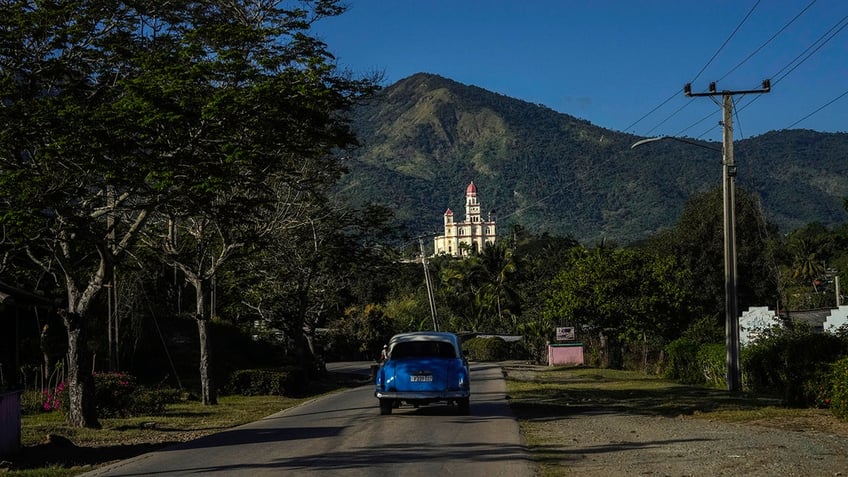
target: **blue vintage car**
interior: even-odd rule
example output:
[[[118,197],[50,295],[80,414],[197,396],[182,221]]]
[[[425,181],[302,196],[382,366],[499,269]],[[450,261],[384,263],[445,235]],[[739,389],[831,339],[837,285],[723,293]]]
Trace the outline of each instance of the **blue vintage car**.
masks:
[[[398,407],[403,402],[416,406],[439,402],[455,404],[460,414],[468,414],[470,397],[470,373],[467,361],[463,356],[458,338],[454,333],[438,332],[414,332],[395,335],[388,343],[388,358],[377,372],[375,396],[379,399],[381,414],[391,414],[393,408]]]

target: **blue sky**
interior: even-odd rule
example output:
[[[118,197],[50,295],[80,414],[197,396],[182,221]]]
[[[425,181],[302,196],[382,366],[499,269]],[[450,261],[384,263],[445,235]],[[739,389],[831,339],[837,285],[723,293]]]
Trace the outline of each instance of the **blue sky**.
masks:
[[[432,73],[566,113],[605,128],[646,136],[670,135],[721,141],[720,97],[684,97],[683,85],[691,82],[693,92],[703,92],[715,80],[719,91],[757,90],[764,79],[772,79],[772,91],[766,94],[735,96],[734,140],[788,128],[801,128],[829,132],[848,132],[848,3],[844,0],[526,0],[348,0],[349,11],[338,17],[322,20],[314,29],[337,57],[338,65],[358,74],[383,71],[386,86],[418,72]]]

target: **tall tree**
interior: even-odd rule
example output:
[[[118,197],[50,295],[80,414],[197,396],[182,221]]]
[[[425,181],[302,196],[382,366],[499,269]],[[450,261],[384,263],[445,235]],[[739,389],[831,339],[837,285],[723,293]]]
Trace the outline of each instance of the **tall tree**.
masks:
[[[506,241],[485,245],[479,253],[472,253],[467,257],[460,259],[447,259],[440,271],[442,295],[446,300],[451,313],[456,318],[453,328],[460,330],[499,332],[514,332],[517,326],[516,319],[520,312],[520,301],[516,288],[517,263],[514,259],[512,250]]]
[[[672,255],[686,268],[692,272],[689,286],[695,293],[695,304],[700,310],[699,316],[708,315],[723,316],[725,296],[723,198],[721,189],[717,188],[706,192],[695,194],[685,205],[677,224],[673,230],[658,235],[650,240],[648,247],[658,253]],[[782,286],[775,256],[776,238],[776,227],[766,221],[760,202],[756,196],[739,188],[736,197],[736,229],[737,287],[739,309],[776,303]]]
[[[70,407],[68,418],[72,426],[99,427],[93,395],[91,354],[87,351],[86,330],[91,326],[89,313],[101,289],[148,216],[151,205],[147,158],[135,137],[118,134],[131,128],[113,113],[123,91],[120,81],[131,63],[132,47],[123,40],[137,27],[130,8],[116,1],[68,1],[58,2],[1,2],[0,9],[0,120],[5,126],[0,133],[0,201],[3,205],[0,221],[37,265],[56,278],[56,285],[64,290],[66,304],[61,314],[68,334],[67,373]]]
[[[614,336],[625,341],[647,336],[669,340],[679,335],[687,316],[688,292],[684,285],[687,281],[687,271],[680,268],[671,256],[660,257],[635,249],[616,249],[598,248],[575,252],[574,257],[552,282],[544,315],[555,322],[562,319],[581,330],[596,332],[612,331]]]
[[[495,327],[501,331],[514,332],[517,324],[514,320],[520,313],[520,301],[515,282],[518,265],[512,250],[506,241],[499,241],[494,244],[486,243],[480,253],[480,263],[482,270],[484,283],[481,288],[481,298],[485,301],[493,316]],[[504,318],[508,315],[514,319],[507,324]]]
[[[352,80],[337,71],[325,44],[306,34],[315,20],[345,11],[336,0],[302,1],[293,10],[274,0],[212,2],[143,0],[130,3],[114,0],[71,0],[59,2],[0,2],[0,118],[5,126],[0,135],[0,196],[5,211],[0,219],[39,265],[56,273],[68,299],[63,318],[68,332],[68,374],[72,425],[99,427],[92,398],[91,355],[85,352],[85,330],[90,309],[111,272],[153,211],[164,248],[183,226],[182,240],[197,236],[194,259],[210,251],[217,258],[205,268],[182,267],[195,272],[195,284],[209,278],[234,251],[250,241],[273,193],[268,181],[287,183],[300,190],[322,188],[339,177],[340,163],[331,154],[355,142],[341,112],[374,84],[369,80]],[[204,401],[214,402],[204,388]]]
[[[159,177],[161,189],[172,199],[161,209],[166,217],[157,230],[165,259],[181,269],[196,293],[196,316],[200,341],[200,367],[203,403],[217,402],[210,372],[210,345],[205,327],[211,311],[206,304],[209,284],[232,256],[256,246],[277,227],[289,227],[302,202],[280,203],[279,193],[317,196],[338,179],[343,167],[336,152],[356,143],[343,114],[357,97],[373,89],[370,80],[353,81],[338,72],[325,44],[308,34],[313,22],[345,10],[334,0],[303,1],[296,10],[283,7],[285,2],[268,0],[194,3],[177,12],[188,19],[178,28],[165,28],[153,38],[149,56],[142,58],[142,69],[124,101],[129,110],[149,117],[148,135],[166,161]]]

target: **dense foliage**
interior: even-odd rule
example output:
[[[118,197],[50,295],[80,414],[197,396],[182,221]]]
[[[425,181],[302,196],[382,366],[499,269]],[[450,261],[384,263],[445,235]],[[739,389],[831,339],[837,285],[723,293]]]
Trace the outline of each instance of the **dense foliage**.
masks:
[[[680,286],[687,282],[687,270],[678,266],[674,258],[656,256],[634,249],[607,249],[600,247],[592,251],[578,248],[573,259],[565,266],[551,283],[545,312],[546,316],[571,324],[586,334],[611,333],[614,338],[625,341],[638,339],[644,336],[658,336],[669,339],[679,335],[686,325],[689,314],[687,308],[689,291]]]
[[[689,272],[684,287],[693,294],[691,307],[700,315],[724,315],[724,301],[715,299],[725,294],[723,192],[719,187],[705,192],[694,194],[685,204],[675,227],[646,239],[642,246],[658,254],[673,257]],[[736,189],[735,230],[736,240],[735,245],[737,268],[737,298],[739,310],[784,301],[780,295],[783,277],[779,272],[777,252],[781,246],[776,227],[765,219],[762,205],[756,196],[742,189]]]
[[[771,329],[766,332],[744,351],[742,358],[745,384],[750,390],[780,395],[788,406],[809,406],[817,404],[819,392],[817,388],[822,385],[820,373],[827,372],[830,365],[840,359],[848,356],[848,342],[844,337],[830,333],[815,333],[807,326],[791,322],[784,326]]]
[[[848,356],[836,362],[832,368],[831,377],[831,386],[830,403],[832,411],[836,416],[844,420],[848,421]]]

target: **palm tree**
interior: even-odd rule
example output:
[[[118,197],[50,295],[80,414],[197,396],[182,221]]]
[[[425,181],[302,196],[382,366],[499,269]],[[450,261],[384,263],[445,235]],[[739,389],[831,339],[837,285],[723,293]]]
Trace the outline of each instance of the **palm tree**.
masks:
[[[441,288],[452,312],[460,318],[455,327],[457,331],[482,331],[483,312],[479,298],[481,285],[481,268],[479,264],[479,260],[475,255],[469,258],[452,260],[443,267],[440,272]]]
[[[803,283],[814,283],[814,280],[822,276],[825,269],[824,265],[821,261],[817,259],[817,253],[814,249],[813,245],[806,239],[800,239],[793,244],[794,252],[792,275],[793,277]]]
[[[489,309],[495,308],[497,320],[496,327],[504,327],[504,313],[508,312],[512,317],[519,313],[520,303],[518,292],[513,288],[512,277],[517,270],[517,263],[509,246],[504,242],[498,242],[494,244],[486,243],[480,255],[480,264],[485,282],[481,288],[482,299]]]

